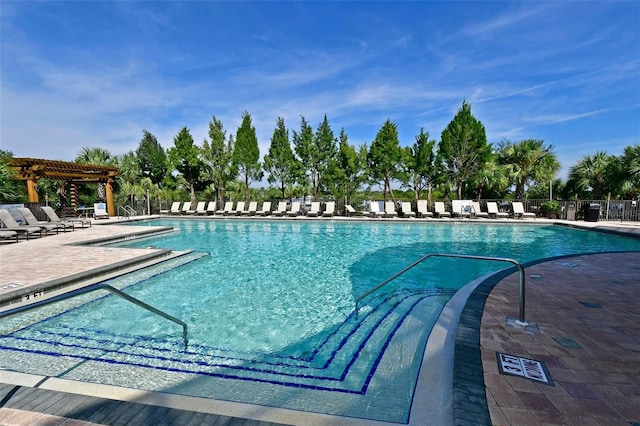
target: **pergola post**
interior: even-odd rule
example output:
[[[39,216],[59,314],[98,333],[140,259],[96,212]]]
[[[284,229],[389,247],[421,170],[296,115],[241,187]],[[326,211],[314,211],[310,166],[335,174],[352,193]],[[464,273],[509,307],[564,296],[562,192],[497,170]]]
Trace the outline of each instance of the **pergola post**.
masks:
[[[113,195],[112,184],[113,180],[109,179],[106,183],[106,196],[107,212],[110,217],[116,215],[114,203],[114,199]]]
[[[29,179],[25,182],[27,182],[27,190],[28,194],[29,202],[34,203],[40,202],[39,201],[39,197],[36,188],[36,183],[37,183],[35,179]]]

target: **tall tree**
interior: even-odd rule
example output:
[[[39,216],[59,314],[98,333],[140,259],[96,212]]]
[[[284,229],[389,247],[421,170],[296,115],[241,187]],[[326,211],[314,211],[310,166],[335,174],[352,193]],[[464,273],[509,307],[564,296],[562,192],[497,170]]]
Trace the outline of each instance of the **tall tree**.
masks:
[[[598,151],[593,155],[584,156],[577,164],[570,168],[568,179],[569,185],[579,191],[586,193],[590,192],[593,199],[601,199],[606,188],[608,175],[611,169],[612,164],[615,159],[614,157],[602,151]]]
[[[388,192],[395,204],[395,197],[391,185],[392,181],[399,177],[402,171],[403,151],[400,146],[396,124],[387,119],[378,132],[375,139],[372,143],[368,155],[368,161],[371,177],[378,182],[382,182],[384,186],[383,192],[385,200]]]
[[[533,183],[540,183],[552,181],[560,167],[560,164],[553,152],[553,145],[544,146],[544,141],[539,139],[527,139],[514,144],[509,141],[503,141],[499,147],[497,154],[498,156],[498,164],[503,166],[510,181],[515,187],[515,198],[520,200],[527,186]]]
[[[161,209],[160,189],[164,180],[168,173],[168,161],[166,151],[159,143],[154,135],[144,129],[142,138],[136,151],[136,157],[141,175],[149,179],[151,183],[157,187],[158,200],[158,209]]]
[[[249,202],[249,191],[250,183],[255,180],[260,181],[262,178],[262,167],[259,161],[260,156],[257,137],[255,129],[252,125],[249,113],[245,111],[242,118],[242,122],[236,133],[236,139],[233,154],[233,162],[238,169],[240,175],[244,181],[245,202]]]
[[[17,181],[15,172],[10,166],[13,156],[12,152],[0,149],[0,202],[8,202],[17,201],[20,196],[20,191],[18,181]]]
[[[357,149],[348,142],[348,137],[344,129],[341,129],[339,139],[338,152],[336,158],[330,162],[330,171],[327,175],[326,183],[330,186],[331,192],[337,199],[343,199],[345,204],[351,204],[355,195],[362,185],[367,179],[368,174],[367,165],[367,148],[366,144]]]
[[[309,179],[311,176],[312,152],[314,140],[314,134],[312,126],[301,116],[299,132],[293,131],[293,139],[294,149],[301,165],[301,169],[298,178],[298,182],[302,185],[305,190],[304,196],[306,197],[307,193],[307,188],[309,184]]]
[[[132,207],[136,196],[142,193],[139,185],[142,174],[139,167],[138,159],[132,150],[118,157],[117,158],[119,172],[116,178],[120,188],[125,191],[130,203]]]
[[[227,183],[235,179],[237,173],[232,163],[233,145],[233,136],[230,135],[227,142],[226,132],[221,121],[214,116],[209,123],[209,133],[210,143],[205,137],[201,151],[203,160],[206,165],[205,173],[213,185],[217,195],[217,198],[220,208],[225,199],[225,188]]]
[[[329,124],[327,116],[325,114],[323,121],[320,123],[314,136],[312,145],[310,151],[311,155],[310,168],[314,199],[318,199],[320,191],[324,184],[324,180],[328,172],[330,162],[337,155],[336,139],[332,130]]]
[[[436,165],[435,145],[436,141],[430,138],[429,132],[425,132],[421,127],[420,134],[416,136],[416,142],[410,147],[405,147],[405,152],[404,165],[406,170],[405,175],[404,184],[413,190],[415,200],[421,199],[423,191],[428,190],[427,200],[431,201],[431,191],[437,176],[438,172]]]
[[[640,144],[625,147],[623,155],[619,159],[619,170],[616,176],[621,195],[633,199],[637,198],[640,193]]]
[[[467,182],[472,181],[475,175],[481,170],[482,166],[491,154],[491,146],[487,144],[485,129],[481,122],[474,117],[471,112],[471,106],[464,100],[462,105],[453,119],[443,131],[441,135],[441,141],[438,147],[438,155],[444,162],[451,181],[457,189],[457,198],[463,198],[463,194],[467,195],[466,186]]]
[[[296,160],[291,147],[288,130],[286,129],[284,119],[278,116],[276,123],[268,153],[264,158],[264,169],[269,173],[268,182],[271,184],[279,182],[282,198],[286,198],[286,189],[294,184],[298,178],[300,167]]]
[[[195,204],[195,197],[196,187],[200,181],[200,174],[203,164],[199,156],[199,150],[194,141],[187,127],[183,127],[174,138],[174,146],[168,150],[168,157],[171,162],[187,184],[189,189],[191,202]]]

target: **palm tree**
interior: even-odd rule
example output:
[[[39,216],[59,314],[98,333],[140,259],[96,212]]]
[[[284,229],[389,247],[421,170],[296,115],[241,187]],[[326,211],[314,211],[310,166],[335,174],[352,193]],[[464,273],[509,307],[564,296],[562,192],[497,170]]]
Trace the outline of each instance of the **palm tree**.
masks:
[[[111,165],[114,163],[115,159],[109,151],[105,149],[97,147],[91,148],[87,147],[83,147],[81,151],[77,156],[75,160],[76,163],[99,165]],[[103,183],[98,183],[97,192],[98,199],[104,201],[106,198],[106,185]]]
[[[553,152],[553,145],[545,146],[543,141],[538,139],[527,139],[515,144],[508,141],[503,141],[498,151],[498,162],[505,167],[506,173],[511,184],[515,186],[515,198],[518,199],[522,198],[525,188],[532,183],[546,182],[553,179],[560,167],[560,164]]]
[[[591,190],[591,195],[593,199],[602,199],[602,197],[613,162],[615,158],[602,151],[598,151],[592,156],[586,155],[575,165],[570,169],[569,173],[568,180],[576,189],[586,191]]]

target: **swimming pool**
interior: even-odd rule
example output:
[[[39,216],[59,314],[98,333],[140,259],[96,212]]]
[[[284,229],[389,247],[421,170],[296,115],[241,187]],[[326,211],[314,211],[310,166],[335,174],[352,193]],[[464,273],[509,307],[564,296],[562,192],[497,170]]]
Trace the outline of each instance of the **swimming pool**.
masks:
[[[184,350],[177,327],[110,296],[88,297],[68,305],[53,305],[33,313],[2,320],[1,368],[79,380],[174,393],[403,423],[407,422],[424,347],[433,323],[456,290],[476,277],[505,266],[486,262],[439,259],[430,260],[371,297],[356,322],[353,317],[355,297],[426,253],[443,252],[509,257],[521,262],[572,253],[640,249],[639,241],[553,226],[436,224],[346,223],[332,222],[163,220],[150,223],[177,227],[181,232],[151,239],[129,242],[127,246],[156,246],[181,250],[190,248],[207,255],[201,258],[183,259],[113,281],[115,286],[189,323],[189,348]]]

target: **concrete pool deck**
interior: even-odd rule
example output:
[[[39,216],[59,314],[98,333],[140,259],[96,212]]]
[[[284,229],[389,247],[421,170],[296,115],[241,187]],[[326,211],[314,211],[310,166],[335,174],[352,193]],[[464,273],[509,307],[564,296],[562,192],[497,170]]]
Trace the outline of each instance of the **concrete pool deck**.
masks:
[[[640,253],[617,253],[579,256],[551,260],[527,266],[527,320],[538,324],[539,333],[505,326],[505,317],[518,317],[517,274],[513,273],[473,292],[460,326],[476,323],[478,343],[473,336],[456,349],[454,384],[454,415],[458,424],[640,424],[640,303]],[[0,424],[7,424],[152,424],[226,424],[269,425],[269,421],[247,419],[228,411],[223,415],[201,412],[197,406],[151,405],[134,392],[128,400],[118,401],[93,396],[39,388],[38,382],[17,384],[8,372],[0,370]],[[134,233],[138,227],[93,227],[30,241],[0,246],[0,296],[30,288],[37,288],[47,282],[120,262],[144,261],[143,257],[162,256],[158,250],[120,249],[68,245],[89,239],[106,238],[115,233]],[[544,385],[519,377],[499,374],[495,352],[543,361],[547,366],[555,385]],[[566,222],[568,226],[596,227],[604,231],[640,235],[640,224],[613,222]],[[474,398],[474,390],[465,393],[466,380],[472,381],[483,390],[484,400]],[[289,424],[310,424],[302,417],[278,421]],[[474,363],[473,356],[482,368],[467,371],[464,367]],[[476,410],[487,414],[484,422],[475,414]]]

